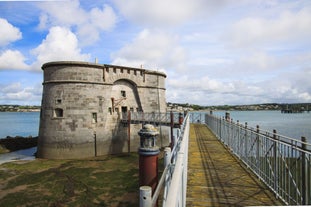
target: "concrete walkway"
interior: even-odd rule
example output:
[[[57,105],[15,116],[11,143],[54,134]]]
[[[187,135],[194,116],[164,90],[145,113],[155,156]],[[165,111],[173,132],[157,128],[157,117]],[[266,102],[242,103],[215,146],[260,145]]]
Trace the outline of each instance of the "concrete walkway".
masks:
[[[187,203],[186,207],[193,206],[270,206],[283,205],[279,200],[277,200],[267,187],[262,184],[252,173],[245,169],[239,161],[229,153],[205,125],[197,124],[191,124],[190,131],[189,151],[188,176]]]

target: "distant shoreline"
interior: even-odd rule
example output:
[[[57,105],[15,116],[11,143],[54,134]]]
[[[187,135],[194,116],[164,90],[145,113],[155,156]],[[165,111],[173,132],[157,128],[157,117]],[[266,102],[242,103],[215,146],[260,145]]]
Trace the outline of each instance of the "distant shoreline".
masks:
[[[21,109],[23,110],[11,111],[0,111],[0,113],[3,112],[40,112],[40,109]]]
[[[35,106],[37,105],[30,106],[14,105],[0,105],[0,112],[40,112],[41,108],[41,106]]]

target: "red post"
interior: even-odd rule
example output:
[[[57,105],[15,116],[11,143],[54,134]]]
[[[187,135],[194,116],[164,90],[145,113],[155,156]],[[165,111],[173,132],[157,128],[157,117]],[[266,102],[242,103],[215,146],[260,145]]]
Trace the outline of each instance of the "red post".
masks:
[[[183,122],[183,120],[184,118],[182,113],[179,113],[179,126],[180,128]]]
[[[131,129],[130,131],[131,123],[131,111],[128,111],[128,118],[127,116],[128,120],[127,119],[128,123],[128,153],[130,153],[130,137]]]
[[[139,185],[142,186],[150,186],[152,189],[152,194],[154,193],[158,183],[158,154],[150,155],[144,155],[140,154],[139,159]]]
[[[225,114],[225,120],[229,122],[230,122],[230,114],[231,113],[227,112]]]
[[[156,146],[156,137],[159,133],[154,127],[153,125],[147,124],[137,133],[140,135],[139,162],[139,182],[140,186],[150,186],[152,189],[152,194],[153,194],[158,184],[158,155],[160,151],[158,146]]]

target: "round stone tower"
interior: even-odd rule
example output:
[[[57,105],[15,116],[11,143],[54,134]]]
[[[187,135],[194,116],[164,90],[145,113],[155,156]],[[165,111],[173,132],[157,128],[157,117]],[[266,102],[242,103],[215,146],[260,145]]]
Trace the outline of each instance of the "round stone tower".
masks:
[[[100,155],[121,153],[127,151],[127,127],[123,126],[120,121],[122,114],[128,111],[137,112],[166,112],[165,87],[165,80],[166,76],[164,73],[137,68],[109,65],[96,64],[84,62],[77,62],[61,61],[45,63],[42,67],[44,73],[43,92],[40,119],[38,149],[37,156],[42,158],[63,159],[82,158]],[[139,144],[139,138],[136,132],[140,129],[141,125],[134,126],[131,135],[131,151],[137,151]]]

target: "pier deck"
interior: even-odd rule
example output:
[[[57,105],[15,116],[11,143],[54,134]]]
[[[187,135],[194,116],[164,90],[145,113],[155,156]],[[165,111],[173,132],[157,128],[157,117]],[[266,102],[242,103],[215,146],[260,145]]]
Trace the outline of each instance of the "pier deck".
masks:
[[[205,125],[197,124],[191,124],[190,131],[189,150],[188,173],[187,202],[186,206],[256,206],[283,205],[280,201],[276,199],[269,189],[262,183],[235,158],[227,150],[217,139]]]

